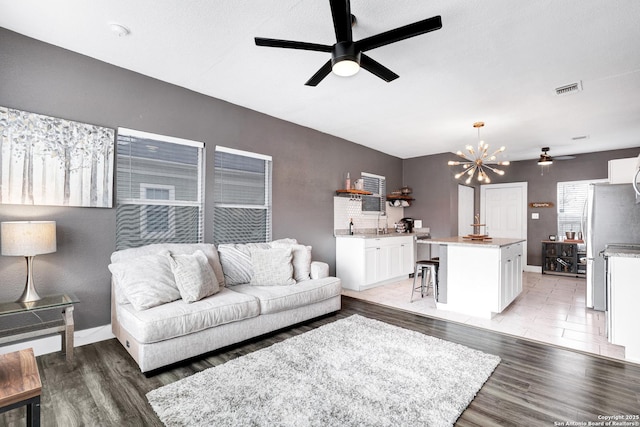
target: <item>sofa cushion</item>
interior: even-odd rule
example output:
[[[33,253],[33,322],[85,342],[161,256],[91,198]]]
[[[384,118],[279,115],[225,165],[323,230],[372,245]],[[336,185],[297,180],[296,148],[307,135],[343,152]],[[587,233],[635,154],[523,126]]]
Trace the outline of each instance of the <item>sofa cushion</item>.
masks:
[[[292,252],[290,248],[273,248],[265,249],[251,248],[250,250],[253,269],[254,273],[252,278],[250,284],[256,286],[275,286],[292,285],[296,283],[293,277]]]
[[[219,284],[221,287],[225,284],[223,272],[215,245],[204,243],[160,243],[158,244],[152,244],[140,247],[121,250],[114,252],[111,256],[111,262],[116,263],[151,254],[157,254],[163,250],[167,250],[174,254],[191,254],[197,250],[201,250],[206,256],[210,264],[213,269]]]
[[[333,277],[329,277],[321,279],[304,281],[290,286],[264,286],[242,285],[235,286],[233,290],[244,294],[253,296],[259,300],[261,314],[275,313],[307,305],[328,299],[341,294],[341,283],[340,279]]]
[[[183,300],[188,303],[193,302],[214,294],[218,292],[220,288],[212,268],[209,264],[206,256],[201,250],[197,250],[192,254],[173,254],[166,250],[164,254],[167,258],[174,276],[177,287]]]
[[[312,257],[311,258],[312,247],[299,244],[286,242],[283,238],[282,240],[271,242],[271,247],[276,248],[290,248],[292,252],[293,277],[296,282],[302,281],[310,279],[311,263]]]
[[[117,293],[121,294],[118,298],[118,303],[123,304],[130,302],[136,310],[143,310],[176,300],[180,298],[180,293],[177,287],[172,270],[166,257],[161,254],[150,254],[124,261],[110,264],[108,267],[112,274],[117,285]]]
[[[249,283],[253,276],[253,269],[250,252],[250,248],[267,249],[271,247],[268,243],[249,243],[245,244],[222,244],[218,245],[218,250],[226,285],[230,286]]]
[[[189,304],[183,301],[179,300],[142,311],[137,311],[128,304],[117,306],[118,320],[121,326],[127,331],[138,341],[142,343],[151,343],[170,339],[217,326],[258,316],[260,312],[259,302],[253,296],[236,292],[223,287],[219,293]]]

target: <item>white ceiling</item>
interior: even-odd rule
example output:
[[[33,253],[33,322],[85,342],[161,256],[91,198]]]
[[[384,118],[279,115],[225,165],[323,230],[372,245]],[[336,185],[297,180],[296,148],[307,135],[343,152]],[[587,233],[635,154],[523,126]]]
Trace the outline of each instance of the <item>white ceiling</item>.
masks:
[[[355,40],[441,14],[443,29],[366,52],[371,57],[401,76],[389,84],[363,70],[351,78],[331,74],[315,88],[303,84],[331,57],[326,53],[254,46],[254,36],[330,44],[336,43],[328,0],[0,0],[0,26],[14,31],[134,71],[403,158],[455,151],[478,139],[472,122],[485,121],[480,137],[492,146],[508,146],[502,159],[517,160],[537,158],[543,146],[550,146],[554,156],[640,146],[640,0],[489,0],[472,2],[463,0],[352,0],[350,8],[359,21],[353,30]],[[574,94],[556,97],[554,88],[581,80],[584,90]],[[130,35],[118,38],[108,27],[114,21],[131,29]],[[590,138],[576,141],[571,138],[586,135]]]

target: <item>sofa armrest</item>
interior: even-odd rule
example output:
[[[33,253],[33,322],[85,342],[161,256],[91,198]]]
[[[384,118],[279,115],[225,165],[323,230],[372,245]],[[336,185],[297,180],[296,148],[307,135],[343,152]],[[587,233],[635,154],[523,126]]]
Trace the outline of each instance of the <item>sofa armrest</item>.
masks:
[[[313,279],[319,279],[329,277],[329,265],[326,263],[318,261],[311,261],[310,278]]]

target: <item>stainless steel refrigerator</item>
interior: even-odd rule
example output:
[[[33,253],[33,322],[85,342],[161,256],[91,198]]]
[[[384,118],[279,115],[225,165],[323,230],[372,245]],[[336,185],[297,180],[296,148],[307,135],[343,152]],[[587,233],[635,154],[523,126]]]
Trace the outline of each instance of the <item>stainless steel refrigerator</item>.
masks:
[[[597,183],[589,185],[587,208],[586,244],[587,248],[587,288],[586,303],[587,307],[602,311],[607,311],[607,295],[605,265],[605,260],[601,254],[607,244],[621,244],[640,243],[640,205],[635,203],[635,192],[632,184],[619,184]]]

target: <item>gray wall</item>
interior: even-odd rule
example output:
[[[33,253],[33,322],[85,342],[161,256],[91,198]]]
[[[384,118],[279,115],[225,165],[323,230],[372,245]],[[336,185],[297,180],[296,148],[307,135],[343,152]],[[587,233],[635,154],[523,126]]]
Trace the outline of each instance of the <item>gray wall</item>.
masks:
[[[273,156],[273,238],[293,237],[313,247],[314,259],[328,261],[335,272],[335,242],[333,236],[333,197],[336,189],[342,188],[344,176],[349,171],[353,177],[364,171],[386,176],[388,188],[399,188],[402,184],[402,160],[334,137],[172,85],[31,39],[0,28],[0,105],[32,112],[114,128],[123,127],[205,142],[207,149],[207,170],[205,218],[205,241],[212,242],[213,202],[213,147],[219,145]],[[72,292],[82,301],[76,308],[76,328],[82,329],[103,325],[110,322],[110,277],[107,267],[110,255],[115,247],[115,209],[73,208],[38,206],[0,205],[0,220],[48,219],[57,221],[58,252],[37,257],[35,263],[35,280],[41,294]],[[25,262],[22,258],[0,257],[0,301],[14,300],[20,296],[25,281]]]
[[[457,217],[458,205],[458,183],[454,178],[454,174],[447,165],[447,161],[451,159],[451,153],[443,153],[435,155],[412,158],[403,160],[403,177],[404,183],[413,189],[412,195],[415,199],[411,207],[405,209],[405,216],[423,220],[423,227],[430,227],[432,237],[445,237],[457,235],[458,231]]]
[[[446,164],[448,160],[453,160],[457,157],[452,152],[403,160],[404,183],[413,187],[416,200],[413,205],[405,210],[405,215],[424,220],[424,226],[430,226],[433,237],[441,237],[457,235],[457,186],[459,182],[454,179],[454,170]],[[512,182],[528,182],[528,202],[557,202],[557,182],[593,179],[606,179],[608,175],[608,160],[635,157],[640,153],[640,135],[638,148],[575,155],[573,160],[556,161],[542,172],[542,168],[537,165],[537,159],[512,162],[510,166],[504,168],[505,176],[491,175],[492,184]],[[528,208],[527,215],[528,265],[541,266],[541,248],[539,242],[548,238],[549,235],[557,233],[557,212],[555,208]],[[532,220],[531,215],[534,211],[540,214],[540,220]],[[479,188],[476,184],[476,201],[479,207]]]

